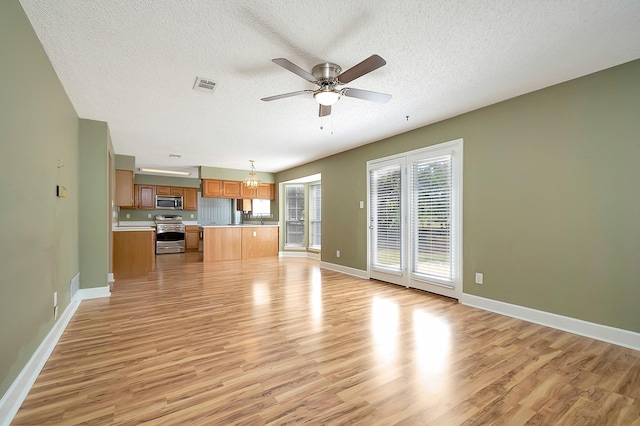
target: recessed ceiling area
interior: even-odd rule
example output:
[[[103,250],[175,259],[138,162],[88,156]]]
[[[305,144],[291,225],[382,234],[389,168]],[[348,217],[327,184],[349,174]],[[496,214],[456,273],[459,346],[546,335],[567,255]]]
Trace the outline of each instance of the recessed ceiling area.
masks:
[[[258,171],[276,172],[467,112],[484,106],[640,58],[640,2],[636,0],[490,1],[461,1],[437,0],[348,2],[331,0],[321,2],[273,0],[265,1],[227,1],[20,0],[79,117],[108,122],[115,153],[136,157],[136,167],[195,171],[198,166],[244,169],[252,158]],[[318,104],[311,94],[264,102],[260,98],[283,93],[318,88],[272,62],[273,58],[285,58],[310,73],[314,66],[328,61],[346,70],[374,54],[384,58],[386,65],[353,81],[348,86],[393,95],[387,104],[343,97],[333,106],[331,116],[318,118]],[[215,90],[192,90],[197,76],[215,83]],[[182,157],[169,156],[178,151]]]

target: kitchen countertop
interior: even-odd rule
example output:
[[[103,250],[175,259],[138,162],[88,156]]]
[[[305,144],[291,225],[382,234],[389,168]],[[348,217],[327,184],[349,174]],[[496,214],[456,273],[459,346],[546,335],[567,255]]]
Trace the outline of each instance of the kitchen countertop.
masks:
[[[280,225],[276,224],[263,224],[265,225],[259,224],[228,224],[226,225],[198,225],[202,228],[211,228],[232,227],[277,227]]]
[[[155,228],[154,228],[150,226],[116,226],[118,227],[113,227],[113,231],[115,232],[130,231],[155,231]]]

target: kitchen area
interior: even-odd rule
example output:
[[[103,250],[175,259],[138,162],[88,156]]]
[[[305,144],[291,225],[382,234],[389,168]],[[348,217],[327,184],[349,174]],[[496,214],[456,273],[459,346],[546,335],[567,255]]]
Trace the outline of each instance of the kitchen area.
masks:
[[[197,177],[178,177],[138,172],[133,157],[117,155],[114,179],[113,240],[112,247],[113,275],[115,280],[145,276],[155,269],[157,256],[185,256],[192,261],[211,262],[246,259],[278,255],[279,245],[279,230],[277,214],[276,189],[271,173],[261,173],[255,184],[247,186],[242,177],[246,177],[247,171],[204,167],[199,168]]]

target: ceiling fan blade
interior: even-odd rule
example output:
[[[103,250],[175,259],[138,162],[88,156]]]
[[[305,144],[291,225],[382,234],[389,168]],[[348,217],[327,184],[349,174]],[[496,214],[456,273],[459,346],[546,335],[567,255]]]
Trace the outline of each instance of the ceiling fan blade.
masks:
[[[374,54],[360,63],[347,70],[339,75],[338,79],[341,84],[345,84],[350,82],[354,80],[385,65],[386,61],[379,56]]]
[[[323,117],[327,116],[331,114],[331,105],[327,106],[320,104],[319,113],[319,117]]]
[[[277,58],[272,60],[272,62],[294,73],[308,81],[314,83],[318,80],[314,76],[285,58]]]
[[[314,93],[313,92],[312,90],[303,90],[301,91],[291,92],[283,94],[271,96],[269,97],[261,98],[262,101],[271,101],[286,98],[310,93]]]
[[[381,103],[385,103],[389,101],[392,96],[388,94],[359,89],[348,88],[344,88],[342,91],[342,95],[344,96],[357,98],[372,101]]]

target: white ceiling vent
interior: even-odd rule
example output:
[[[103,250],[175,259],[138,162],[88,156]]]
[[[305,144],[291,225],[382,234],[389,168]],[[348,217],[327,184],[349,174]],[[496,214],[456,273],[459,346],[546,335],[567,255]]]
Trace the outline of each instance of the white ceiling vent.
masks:
[[[212,92],[214,91],[216,86],[217,86],[217,82],[207,78],[197,77],[196,78],[193,88],[195,90],[203,91],[208,92]]]

